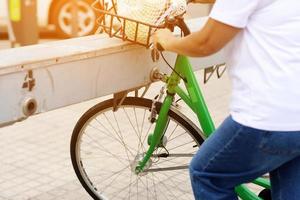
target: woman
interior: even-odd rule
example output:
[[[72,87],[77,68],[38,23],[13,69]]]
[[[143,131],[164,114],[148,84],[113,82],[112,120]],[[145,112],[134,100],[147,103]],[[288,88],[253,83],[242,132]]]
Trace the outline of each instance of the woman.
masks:
[[[190,165],[191,180],[196,200],[238,200],[234,190],[236,186],[250,181],[264,174],[269,172],[272,186],[272,200],[300,200],[300,194],[300,46],[300,0],[217,0],[203,29],[184,38],[175,38],[168,29],[157,31],[154,37],[154,41],[160,44],[165,50],[184,55],[201,57],[210,55],[225,47],[228,69],[232,84],[232,95],[230,107],[230,115],[215,132],[200,148]],[[197,0],[203,3],[213,1]]]

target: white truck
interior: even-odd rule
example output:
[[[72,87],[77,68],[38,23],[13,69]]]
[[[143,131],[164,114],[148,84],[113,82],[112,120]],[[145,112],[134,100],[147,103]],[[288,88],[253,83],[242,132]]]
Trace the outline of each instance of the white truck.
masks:
[[[169,72],[169,69],[162,59],[157,62],[152,62],[150,50],[144,47],[130,44],[117,39],[107,37],[103,34],[101,35],[95,35],[60,41],[12,49],[2,50],[0,54],[0,127],[26,118],[34,114],[40,113],[98,97],[130,90],[144,86],[151,83],[150,75],[152,71],[158,69],[163,72]],[[221,51],[211,56],[202,58],[194,58],[190,60],[195,70],[198,70],[224,63],[223,52]],[[191,31],[195,31],[202,27],[206,20],[204,17],[187,21]],[[172,53],[165,54],[166,58],[172,65],[176,55]]]

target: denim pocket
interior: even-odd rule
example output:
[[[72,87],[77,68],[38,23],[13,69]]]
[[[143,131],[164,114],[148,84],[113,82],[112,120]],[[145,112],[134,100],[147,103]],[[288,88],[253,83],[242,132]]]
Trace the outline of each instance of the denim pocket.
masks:
[[[300,156],[300,132],[265,132],[260,144],[259,147],[261,151],[269,154],[286,155],[295,155],[299,154]]]

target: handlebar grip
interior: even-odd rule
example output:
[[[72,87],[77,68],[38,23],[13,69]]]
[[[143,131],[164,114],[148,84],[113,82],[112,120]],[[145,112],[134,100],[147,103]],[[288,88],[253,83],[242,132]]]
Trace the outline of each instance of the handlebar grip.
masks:
[[[191,34],[191,32],[189,28],[185,22],[183,18],[179,19],[178,18],[177,25],[180,29],[181,29],[184,34],[184,36],[187,36]]]
[[[157,50],[160,51],[164,51],[165,50],[160,43],[157,43],[156,46]]]

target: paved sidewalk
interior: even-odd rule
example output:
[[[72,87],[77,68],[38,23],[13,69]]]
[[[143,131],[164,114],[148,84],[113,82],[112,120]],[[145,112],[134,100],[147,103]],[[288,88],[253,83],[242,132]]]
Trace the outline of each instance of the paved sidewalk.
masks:
[[[11,126],[2,128],[0,130],[0,200],[81,200],[90,199],[78,181],[72,168],[69,153],[69,143],[73,127],[84,111],[104,98],[100,98],[86,102],[34,116],[22,122],[17,123]],[[228,114],[228,105],[230,89],[228,78],[225,76],[219,80],[215,78],[203,87],[203,92],[208,102],[208,106],[217,125],[221,122],[224,117]],[[153,98],[161,84],[154,84],[148,94],[149,97]],[[200,81],[203,81],[203,71],[196,73]]]

